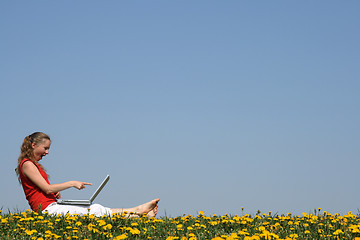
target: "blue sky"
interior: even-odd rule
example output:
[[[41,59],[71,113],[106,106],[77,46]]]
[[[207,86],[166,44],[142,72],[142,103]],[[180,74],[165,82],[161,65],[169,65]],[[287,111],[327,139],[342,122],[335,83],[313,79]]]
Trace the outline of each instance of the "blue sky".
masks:
[[[251,213],[272,211],[280,214],[309,212],[318,207],[332,213],[358,212],[360,200],[358,188],[360,117],[360,69],[360,32],[360,1],[105,1],[6,1],[0,2],[0,64],[1,82],[0,93],[2,137],[0,141],[2,163],[0,208],[4,210],[27,209],[28,205],[14,172],[20,146],[25,136],[35,131],[47,132],[53,140],[50,154],[41,162],[47,168],[52,184],[76,179],[99,184],[107,173],[111,175],[111,180],[96,201],[108,207],[131,207],[157,197],[161,198],[159,215],[177,216],[196,213],[201,210],[208,214],[232,214]],[[63,198],[87,198],[96,187],[90,187],[82,191],[71,189],[62,192]]]

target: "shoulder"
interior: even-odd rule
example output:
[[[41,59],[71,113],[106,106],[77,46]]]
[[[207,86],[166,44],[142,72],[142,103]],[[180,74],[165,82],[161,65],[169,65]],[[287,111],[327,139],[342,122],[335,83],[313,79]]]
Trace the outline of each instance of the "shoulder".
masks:
[[[22,169],[32,169],[36,168],[37,170],[37,167],[32,161],[28,159],[24,159],[21,165]]]
[[[30,160],[28,161],[26,161],[22,164],[21,169],[24,174],[28,177],[33,176],[40,175],[40,171],[36,164],[34,163]]]

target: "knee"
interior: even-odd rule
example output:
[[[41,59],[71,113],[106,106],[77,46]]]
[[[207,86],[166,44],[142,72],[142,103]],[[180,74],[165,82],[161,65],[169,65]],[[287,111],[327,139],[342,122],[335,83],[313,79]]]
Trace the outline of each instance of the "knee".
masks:
[[[90,208],[90,214],[93,214],[98,217],[105,215],[109,215],[109,209],[99,204],[92,204]]]

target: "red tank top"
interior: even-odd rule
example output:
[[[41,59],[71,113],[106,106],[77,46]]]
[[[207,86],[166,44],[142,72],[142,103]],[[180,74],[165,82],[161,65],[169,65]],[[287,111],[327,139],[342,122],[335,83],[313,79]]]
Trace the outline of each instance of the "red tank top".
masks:
[[[20,164],[19,168],[20,170],[20,178],[23,189],[27,200],[32,210],[37,211],[42,211],[49,205],[54,202],[56,202],[56,198],[54,193],[48,194],[45,193],[37,186],[23,173],[22,169],[22,165],[27,161],[32,161],[28,159],[24,159]],[[34,163],[35,165],[38,169],[40,173],[46,181],[46,182],[50,184],[46,172],[40,168],[39,164]]]

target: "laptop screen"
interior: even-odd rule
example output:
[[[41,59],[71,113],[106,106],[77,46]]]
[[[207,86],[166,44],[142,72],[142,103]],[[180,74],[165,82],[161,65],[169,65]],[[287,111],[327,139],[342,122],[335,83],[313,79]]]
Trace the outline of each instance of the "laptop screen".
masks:
[[[97,196],[109,180],[110,176],[108,175],[107,175],[101,184],[98,188],[94,193],[90,199],[91,202],[93,202],[93,201]]]

